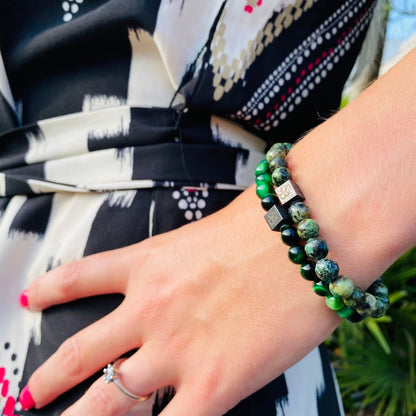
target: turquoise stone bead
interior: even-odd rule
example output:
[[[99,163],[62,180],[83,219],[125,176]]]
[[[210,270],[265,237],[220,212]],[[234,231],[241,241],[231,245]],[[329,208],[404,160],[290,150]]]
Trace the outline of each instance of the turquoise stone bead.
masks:
[[[354,285],[351,279],[345,276],[339,276],[339,277],[330,283],[329,286],[330,292],[335,296],[341,297],[343,298],[347,298],[351,296],[354,290]]]
[[[298,264],[302,264],[306,262],[307,258],[305,253],[303,247],[299,246],[293,246],[289,248],[289,253],[288,251],[289,258],[293,263]]]
[[[381,318],[386,312],[388,308],[384,302],[379,298],[376,298],[376,302],[375,309],[372,313],[371,311],[371,317],[374,318]]]
[[[316,264],[315,268],[315,272],[320,279],[328,283],[334,280],[338,277],[339,269],[339,267],[337,263],[333,260],[326,258],[319,260]]]
[[[319,260],[325,258],[328,253],[328,247],[327,243],[323,240],[318,238],[311,238],[306,242],[305,247],[305,251],[308,257],[309,257],[315,260]]]
[[[347,318],[354,314],[354,309],[350,307],[345,306],[341,309],[336,311],[338,315],[342,318]]]
[[[313,289],[316,294],[320,296],[325,297],[330,295],[330,292],[327,284],[323,282],[317,282],[313,284]]]
[[[279,201],[276,195],[269,193],[271,194],[266,194],[261,200],[261,204],[264,210],[268,211],[268,210],[272,208],[273,205],[278,205],[279,203]]]
[[[284,158],[287,154],[288,151],[286,147],[283,143],[275,143],[268,151],[266,154],[266,160],[270,163],[271,160],[275,158]]]
[[[269,194],[273,193],[273,187],[272,185],[265,182],[259,182],[256,186],[256,193],[260,198],[264,198],[267,194]]]
[[[283,144],[286,148],[287,149],[287,153],[291,150],[293,146],[292,143],[286,142],[283,143]]]
[[[284,244],[291,246],[296,246],[299,242],[299,238],[296,232],[295,228],[289,225],[284,225],[281,229],[281,238]]]
[[[386,308],[386,311],[390,306],[390,302],[388,296],[379,296],[378,295],[377,300],[379,300],[384,303],[384,304]]]
[[[377,282],[370,286],[369,291],[377,297],[378,296],[388,296],[388,289],[383,283]]]
[[[372,294],[366,293],[365,298],[365,300],[363,304],[355,308],[356,312],[357,312],[361,315],[368,316],[376,310],[376,299]]]
[[[297,232],[300,238],[304,240],[308,240],[310,238],[317,238],[319,235],[319,227],[315,220],[308,218],[299,222],[297,228]]]
[[[288,211],[294,223],[298,223],[303,220],[309,218],[310,218],[310,212],[308,206],[303,203],[299,201],[297,201],[290,205]]]
[[[306,280],[311,281],[315,281],[319,278],[316,276],[315,269],[315,264],[311,262],[307,262],[309,263],[302,264],[300,268],[300,272],[302,277]]]
[[[268,173],[263,173],[256,177],[256,185],[259,182],[265,182],[271,184],[272,182],[272,178],[270,174]]]
[[[275,186],[279,186],[290,179],[291,179],[291,175],[289,170],[287,168],[283,167],[278,167],[273,171],[272,176],[272,181]]]
[[[344,298],[344,303],[348,306],[353,307],[351,308],[356,308],[361,305],[364,304],[365,300],[365,296],[366,294],[364,290],[360,288],[356,287],[355,287],[351,296],[345,299]]]
[[[329,308],[336,311],[341,309],[344,308],[344,303],[342,299],[338,297],[329,295],[329,296],[326,297],[326,303]]]
[[[277,168],[282,167],[283,167],[287,168],[287,164],[284,158],[273,158],[269,163],[269,170],[270,172],[274,172]]]
[[[256,177],[262,174],[267,173],[268,173],[269,169],[268,163],[266,159],[263,159],[257,166],[255,170],[255,175]]]

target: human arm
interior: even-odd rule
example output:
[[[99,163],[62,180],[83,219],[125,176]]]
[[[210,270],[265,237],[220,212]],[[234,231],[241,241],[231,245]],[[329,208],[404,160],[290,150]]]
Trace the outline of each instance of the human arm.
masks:
[[[312,291],[309,283],[300,278],[297,267],[287,261],[287,249],[267,227],[253,189],[249,189],[225,209],[198,222],[127,248],[97,255],[57,269],[42,277],[29,287],[30,308],[40,309],[79,297],[102,293],[121,292],[127,297],[117,310],[70,340],[31,377],[28,387],[40,407],[131,348],[142,347],[133,357],[122,365],[123,382],[134,392],[144,395],[166,384],[174,385],[178,393],[162,416],[185,414],[214,416],[220,414],[293,364],[328,335],[340,321]],[[412,112],[416,96],[415,51],[352,104],[310,133],[290,152],[288,159],[295,180],[301,187],[311,211],[331,249],[330,256],[338,261],[342,273],[351,277],[357,285],[366,286],[402,253],[415,244],[415,190],[416,144],[415,122]],[[115,415],[124,413],[133,403],[98,380],[86,396],[63,414]],[[109,347],[103,351],[98,345],[111,340]],[[120,338],[110,337],[116,331]]]

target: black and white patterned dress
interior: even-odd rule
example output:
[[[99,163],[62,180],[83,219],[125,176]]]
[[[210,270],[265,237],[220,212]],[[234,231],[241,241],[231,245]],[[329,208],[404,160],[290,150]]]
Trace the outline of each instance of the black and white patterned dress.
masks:
[[[41,313],[32,313],[19,309],[18,296],[31,280],[57,265],[97,252],[124,246],[198,219],[224,206],[253,181],[253,171],[268,143],[278,140],[292,141],[330,115],[339,106],[341,90],[363,40],[374,6],[374,0],[2,0],[0,5],[0,406],[1,415],[57,415],[79,397],[97,375],[69,392],[43,410],[22,412],[16,400],[31,373],[70,335],[109,312],[122,301],[119,295],[90,298],[55,307]],[[317,348],[291,369],[229,412],[228,416],[334,416],[343,415],[329,363],[322,348]],[[159,413],[172,392],[163,391],[132,414],[146,416]]]

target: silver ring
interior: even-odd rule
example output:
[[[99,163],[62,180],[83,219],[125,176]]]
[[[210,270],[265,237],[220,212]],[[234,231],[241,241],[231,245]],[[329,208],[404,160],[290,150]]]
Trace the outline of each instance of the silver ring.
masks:
[[[120,378],[120,373],[115,364],[121,360],[117,360],[112,364],[108,364],[106,368],[103,370],[104,374],[103,378],[107,384],[113,382],[117,386],[119,390],[131,399],[140,402],[148,400],[151,396],[151,393],[145,396],[139,396],[134,394],[127,390],[125,386],[121,383]]]

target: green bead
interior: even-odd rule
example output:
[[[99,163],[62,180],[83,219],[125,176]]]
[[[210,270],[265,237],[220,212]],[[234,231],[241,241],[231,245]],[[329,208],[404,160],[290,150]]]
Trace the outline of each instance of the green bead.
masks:
[[[287,225],[286,225],[281,228],[281,238],[284,244],[291,246],[296,246],[299,242],[299,238],[294,227]]]
[[[320,260],[316,263],[315,272],[320,279],[328,283],[334,280],[338,277],[339,269],[338,264],[333,260],[326,258]]]
[[[268,173],[263,173],[256,177],[256,185],[259,182],[265,182],[271,184],[272,180],[272,178],[270,174]]]
[[[335,296],[341,297],[343,298],[347,298],[351,296],[354,290],[354,285],[352,281],[352,280],[345,276],[339,276],[339,277],[330,283],[329,286],[330,292]]]
[[[342,318],[347,318],[354,314],[354,309],[350,307],[345,306],[341,309],[336,311],[338,315]]]
[[[342,299],[338,297],[330,295],[326,297],[326,303],[329,308],[336,311],[341,309],[344,308],[344,303]]]
[[[278,205],[279,203],[279,201],[276,195],[269,193],[271,194],[266,194],[261,200],[261,204],[264,210],[268,211],[268,210],[272,208],[273,205]]]
[[[313,289],[316,294],[320,296],[325,297],[330,295],[330,292],[327,284],[323,282],[317,282],[313,284]]]
[[[262,174],[267,173],[268,173],[269,169],[268,163],[266,159],[263,159],[257,166],[255,170],[255,176],[257,177]]]
[[[311,262],[307,262],[309,263],[302,264],[300,268],[300,272],[302,277],[306,280],[311,281],[315,281],[317,278],[315,271],[315,264]]]
[[[260,198],[264,198],[267,195],[273,193],[273,187],[272,185],[265,182],[259,182],[256,186],[256,193]]]
[[[283,167],[287,168],[287,164],[285,159],[281,158],[274,158],[270,161],[269,166],[269,171],[272,172],[281,167]]]
[[[365,298],[365,303],[361,305],[354,309],[361,315],[366,316],[371,315],[376,309],[376,303],[377,303],[376,299],[372,294],[366,293]]]
[[[298,226],[297,227],[297,232],[300,238],[304,240],[308,240],[310,238],[314,238],[318,237],[319,233],[319,227],[315,220],[308,218],[299,222]]]
[[[310,212],[308,206],[303,203],[299,201],[297,201],[290,205],[288,211],[294,223],[298,223],[303,220],[309,218],[310,218]]]
[[[356,287],[355,287],[351,296],[345,299],[344,300],[345,305],[349,306],[353,308],[356,308],[365,303],[365,296],[366,294],[364,290],[360,288]]]
[[[266,160],[270,163],[271,160],[275,158],[284,158],[286,155],[288,151],[286,147],[283,143],[275,143],[268,151],[266,154]]]
[[[328,249],[329,251],[327,244],[324,240],[317,238],[311,238],[306,242],[305,247],[305,251],[308,256],[309,257],[315,260],[319,260],[325,258],[328,253]]]
[[[289,170],[287,168],[283,167],[278,167],[273,171],[272,176],[272,181],[275,186],[279,186],[281,185],[290,179],[291,179],[291,175]]]
[[[302,264],[306,262],[307,258],[305,253],[303,247],[299,246],[293,246],[289,248],[289,253],[288,251],[289,258],[293,263],[298,264]]]

